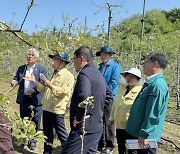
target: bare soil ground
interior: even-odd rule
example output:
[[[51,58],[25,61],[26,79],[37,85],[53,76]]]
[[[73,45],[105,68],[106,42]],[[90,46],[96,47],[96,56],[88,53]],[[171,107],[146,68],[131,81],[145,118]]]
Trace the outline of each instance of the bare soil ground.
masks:
[[[165,124],[164,130],[163,137],[174,142],[179,148],[180,146],[180,129],[179,125],[174,124],[167,122]],[[14,129],[12,136],[13,136],[13,140],[14,148],[17,154],[23,154],[21,153],[28,154],[42,154],[43,150],[43,143],[39,143],[37,144],[37,148],[33,151],[32,151],[25,147],[26,148],[23,148],[19,146],[17,146],[16,141],[16,132]],[[158,151],[159,154],[180,154],[180,152],[175,145],[166,141],[162,140],[160,144],[157,146],[159,146]],[[8,94],[11,100],[11,102],[9,106],[9,113],[13,115],[14,111],[19,111],[19,105],[15,103],[16,93],[17,93],[17,89],[18,88],[14,89],[10,92]],[[180,115],[179,110],[174,109],[175,104],[170,104],[169,107],[167,119],[170,120],[172,120],[178,123],[180,123]],[[4,79],[4,76],[2,80],[2,78],[0,78],[0,92],[6,93],[4,92],[6,92],[11,88],[9,82],[11,80]],[[54,142],[54,148],[53,153],[55,154],[59,154],[61,150],[61,146],[59,141],[56,136]],[[66,126],[69,132],[69,119],[68,112],[65,117]],[[116,148],[115,146],[114,154],[118,154],[117,149],[117,144],[115,144]]]

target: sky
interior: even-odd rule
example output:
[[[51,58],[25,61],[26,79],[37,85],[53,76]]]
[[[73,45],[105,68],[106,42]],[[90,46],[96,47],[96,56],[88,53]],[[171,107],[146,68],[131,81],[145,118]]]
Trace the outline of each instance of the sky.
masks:
[[[112,19],[111,26],[117,23],[123,19],[128,18],[136,14],[142,14],[144,0],[35,0],[35,5],[31,9],[27,18],[25,22],[22,30],[30,35],[33,31],[34,32],[40,31],[46,28],[56,26],[58,30],[63,27],[62,13],[69,18],[66,24],[70,23],[77,18],[77,20],[73,23],[76,27],[80,22],[83,26],[85,22],[85,16],[87,17],[86,24],[90,28],[94,29],[97,25],[101,25],[105,20],[105,31],[107,31],[107,24],[108,12],[106,6],[107,6],[106,2],[108,2],[112,5],[115,5],[119,7],[112,7],[113,18]],[[8,23],[12,23],[13,22],[16,27],[20,26],[24,18],[27,11],[27,7],[31,0],[1,0],[0,7],[0,21]],[[180,0],[146,0],[145,12],[153,9],[157,9],[164,10],[168,11],[174,8],[180,8]]]

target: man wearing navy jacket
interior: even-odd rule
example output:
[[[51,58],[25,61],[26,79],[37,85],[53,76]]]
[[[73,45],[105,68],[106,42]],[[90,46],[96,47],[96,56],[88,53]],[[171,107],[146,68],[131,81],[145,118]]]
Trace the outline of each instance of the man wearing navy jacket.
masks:
[[[83,144],[84,145],[83,150],[83,154],[90,153],[96,153],[99,141],[102,133],[103,125],[103,115],[105,103],[106,95],[106,84],[104,79],[102,75],[97,68],[93,65],[93,55],[91,50],[87,46],[82,46],[74,52],[74,63],[75,69],[78,73],[77,79],[72,98],[70,108],[70,122],[71,130],[68,138],[62,150],[62,154],[80,154],[82,146],[82,135],[83,131],[82,127],[83,123],[83,119],[85,119],[85,134]],[[94,96],[94,108],[87,106],[87,115],[84,115],[85,109],[78,106],[84,100],[90,96]]]
[[[15,75],[13,80],[11,81],[11,85],[14,86],[18,85],[19,83],[19,87],[17,96],[16,103],[20,104],[20,118],[29,117],[33,119],[32,120],[36,125],[36,131],[39,131],[40,129],[40,124],[42,112],[42,107],[41,100],[43,96],[43,94],[38,92],[35,86],[32,82],[24,80],[23,77],[26,76],[30,76],[33,74],[38,82],[39,80],[40,82],[40,73],[42,73],[46,76],[46,68],[36,63],[37,59],[39,58],[39,54],[37,50],[33,48],[32,48],[27,51],[27,64],[23,65],[18,67],[18,69]],[[30,143],[30,149],[34,150],[36,141],[32,141],[32,143]],[[34,117],[32,118],[32,109],[34,113],[33,115]],[[33,106],[33,109],[30,108],[30,106]]]

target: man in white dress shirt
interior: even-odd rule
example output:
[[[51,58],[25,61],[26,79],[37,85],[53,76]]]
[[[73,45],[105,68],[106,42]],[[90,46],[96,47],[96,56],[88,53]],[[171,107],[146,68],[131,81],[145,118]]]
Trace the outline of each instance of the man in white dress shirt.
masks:
[[[13,80],[11,81],[11,85],[14,86],[19,85],[19,87],[17,95],[16,103],[20,104],[20,116],[23,120],[24,117],[27,117],[32,118],[32,121],[35,122],[36,126],[36,130],[37,132],[40,128],[40,124],[42,112],[42,107],[41,100],[43,96],[43,94],[38,92],[35,86],[32,82],[24,80],[23,77],[26,76],[30,76],[33,74],[38,82],[39,80],[40,82],[40,73],[42,73],[46,76],[46,68],[36,63],[38,58],[39,58],[39,54],[37,50],[33,48],[32,48],[28,50],[26,55],[27,57],[27,64],[20,66],[19,66],[17,71],[15,75]],[[30,149],[34,150],[35,146],[31,146],[31,145],[35,145],[30,143]],[[29,107],[32,106],[33,108]]]

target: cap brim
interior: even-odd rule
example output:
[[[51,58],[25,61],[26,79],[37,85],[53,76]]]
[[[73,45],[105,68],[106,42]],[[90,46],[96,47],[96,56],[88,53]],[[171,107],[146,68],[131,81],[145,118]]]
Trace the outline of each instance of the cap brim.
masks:
[[[66,64],[69,64],[70,62],[71,61],[66,61],[62,59],[64,61],[65,61]]]
[[[71,62],[67,60],[62,58],[62,57],[55,55],[53,55],[49,54],[49,58],[53,59],[55,57],[62,60],[63,61],[67,64],[69,64]]]
[[[113,55],[113,54],[117,54],[114,52],[110,52],[102,51],[100,51],[96,53],[96,56],[100,56],[100,53],[102,52],[109,53]]]
[[[49,58],[53,59],[54,57],[54,55],[49,54]]]
[[[128,72],[123,72],[121,73],[120,73],[124,78]]]

